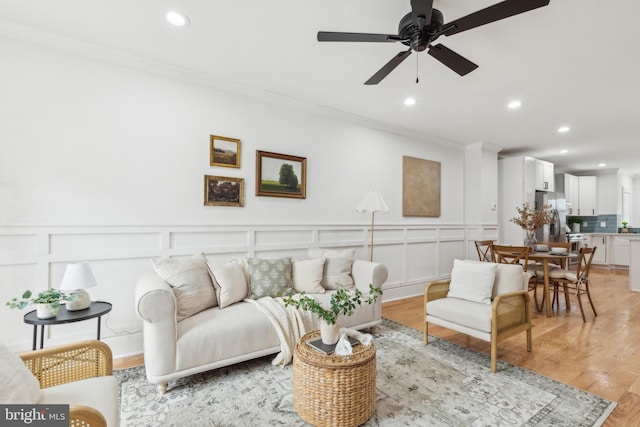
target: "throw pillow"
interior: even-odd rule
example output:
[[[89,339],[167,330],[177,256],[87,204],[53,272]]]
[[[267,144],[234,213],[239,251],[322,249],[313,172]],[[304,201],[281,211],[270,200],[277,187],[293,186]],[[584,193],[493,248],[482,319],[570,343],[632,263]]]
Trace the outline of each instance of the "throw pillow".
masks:
[[[276,297],[289,295],[295,293],[291,275],[291,258],[287,257],[278,259],[269,259],[247,258],[250,281],[250,293],[249,298],[256,299],[266,296]]]
[[[356,288],[351,274],[353,260],[342,258],[327,258],[324,271],[322,284],[324,288],[333,290],[342,288],[349,289]]]
[[[468,262],[456,259],[454,265],[451,276],[451,280],[447,297],[458,298],[486,304],[491,304],[492,293],[496,272],[496,264],[484,262]]]
[[[325,289],[322,285],[325,258],[316,258],[318,259],[298,260],[294,260],[292,263],[292,272],[293,286],[296,292],[315,293],[325,293]]]
[[[32,374],[18,355],[12,352],[5,345],[0,345],[0,385],[0,402],[3,404],[36,404],[40,398],[40,384],[36,377]]]
[[[153,259],[152,263],[157,274],[171,286],[176,298],[177,306],[177,320],[180,321],[208,308],[215,306],[217,303],[216,295],[209,275],[204,254],[200,254],[187,258],[170,259],[165,257]]]
[[[352,264],[355,257],[355,249],[335,250],[311,248],[308,252],[309,257],[325,257],[326,259],[322,285],[325,289],[333,290],[342,288],[351,289],[356,288],[351,274]]]
[[[247,297],[248,289],[244,268],[242,264],[243,260],[233,260],[223,264],[211,262],[206,262],[211,275],[216,292],[219,307],[222,309],[234,303],[239,302]]]

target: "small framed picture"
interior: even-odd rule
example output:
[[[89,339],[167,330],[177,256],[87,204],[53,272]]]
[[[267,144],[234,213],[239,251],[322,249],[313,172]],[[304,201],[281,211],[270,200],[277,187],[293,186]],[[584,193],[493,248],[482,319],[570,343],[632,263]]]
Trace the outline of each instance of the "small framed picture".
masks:
[[[297,198],[306,199],[306,158],[262,151],[256,151],[256,196],[263,196]]]
[[[210,135],[210,166],[218,166],[234,168],[240,168],[241,152],[241,141],[238,139],[229,138],[215,135]]]
[[[231,206],[242,207],[244,204],[244,178],[238,178],[217,176],[205,175],[204,180],[204,206]]]

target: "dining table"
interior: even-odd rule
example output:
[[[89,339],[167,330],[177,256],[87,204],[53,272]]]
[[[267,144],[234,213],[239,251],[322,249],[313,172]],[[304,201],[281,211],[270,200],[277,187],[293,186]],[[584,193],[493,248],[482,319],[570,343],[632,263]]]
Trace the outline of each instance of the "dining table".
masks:
[[[553,253],[549,251],[538,251],[534,252],[530,252],[527,259],[542,263],[544,275],[543,305],[545,306],[547,318],[552,316],[552,312],[550,300],[550,294],[549,261],[552,260],[557,260],[564,261],[564,264],[569,265],[570,260],[579,256],[570,252],[562,253]]]

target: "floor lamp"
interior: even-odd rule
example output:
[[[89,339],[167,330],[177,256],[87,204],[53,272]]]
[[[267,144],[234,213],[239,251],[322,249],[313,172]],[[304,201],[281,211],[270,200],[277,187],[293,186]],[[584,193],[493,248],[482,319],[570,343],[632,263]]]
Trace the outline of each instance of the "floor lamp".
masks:
[[[371,213],[371,233],[370,256],[370,261],[373,261],[374,233],[374,217],[376,212],[385,213],[389,213],[389,208],[380,194],[376,190],[372,190],[367,192],[367,193],[357,206],[355,210],[359,213]]]

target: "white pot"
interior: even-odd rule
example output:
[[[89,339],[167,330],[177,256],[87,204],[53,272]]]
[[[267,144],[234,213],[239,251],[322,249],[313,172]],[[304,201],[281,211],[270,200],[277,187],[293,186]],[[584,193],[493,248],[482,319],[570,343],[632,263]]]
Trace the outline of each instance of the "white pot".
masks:
[[[338,341],[340,337],[340,327],[337,323],[332,325],[328,325],[325,321],[321,321],[320,329],[322,342],[327,345],[335,345]]]
[[[36,305],[36,312],[37,318],[42,319],[47,319],[56,317],[58,313],[59,309],[59,304],[55,307],[50,303],[41,303]]]

